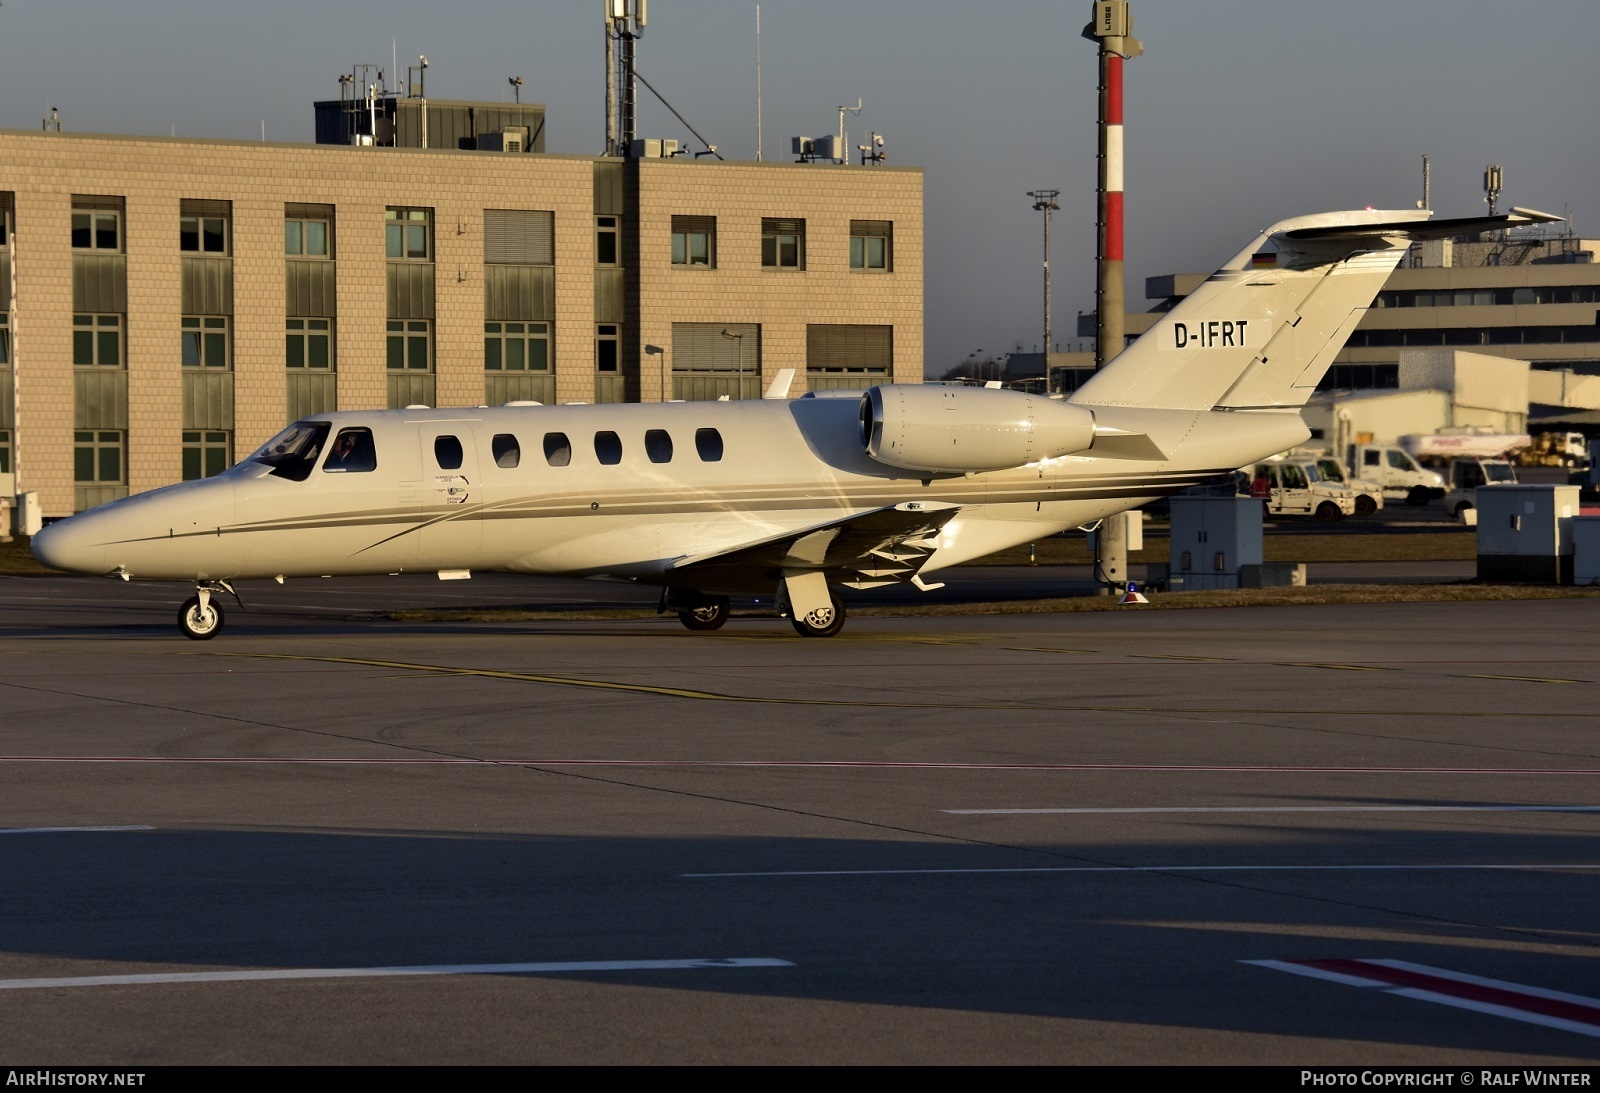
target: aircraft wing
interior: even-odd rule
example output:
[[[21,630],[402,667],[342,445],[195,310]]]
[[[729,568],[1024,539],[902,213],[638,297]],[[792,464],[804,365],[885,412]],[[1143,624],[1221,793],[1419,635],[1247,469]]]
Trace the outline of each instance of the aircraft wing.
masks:
[[[750,584],[763,587],[780,578],[785,570],[814,570],[827,572],[831,579],[859,588],[912,580],[937,548],[936,535],[960,510],[960,506],[919,502],[909,502],[774,536],[721,551],[679,559],[668,572],[671,584],[729,588]]]

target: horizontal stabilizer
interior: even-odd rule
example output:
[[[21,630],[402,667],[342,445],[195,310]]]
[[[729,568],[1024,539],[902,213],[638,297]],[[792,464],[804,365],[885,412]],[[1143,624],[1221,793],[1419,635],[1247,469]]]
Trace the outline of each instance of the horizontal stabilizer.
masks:
[[[1374,223],[1310,227],[1292,230],[1283,233],[1287,239],[1298,241],[1366,240],[1399,236],[1411,240],[1434,239],[1481,233],[1530,224],[1562,221],[1563,217],[1515,207],[1510,214],[1437,220],[1414,219]]]

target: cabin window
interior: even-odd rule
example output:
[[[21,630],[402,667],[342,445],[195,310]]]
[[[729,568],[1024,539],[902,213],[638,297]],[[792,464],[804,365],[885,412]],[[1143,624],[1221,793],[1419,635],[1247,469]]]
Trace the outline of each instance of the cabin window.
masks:
[[[362,428],[343,428],[336,436],[323,467],[324,472],[370,472],[376,470],[377,463],[373,439],[370,429]]]
[[[723,441],[718,430],[714,428],[699,428],[695,434],[695,441],[697,452],[701,460],[707,462],[716,462],[721,460],[723,456]]]
[[[645,447],[649,460],[654,463],[670,463],[673,455],[673,443],[670,435],[667,431],[658,429],[647,430],[645,437]]]
[[[445,435],[434,438],[434,453],[437,465],[442,469],[449,470],[459,469],[463,463],[464,453],[462,445],[458,438],[452,435]]]
[[[571,463],[572,449],[569,439],[565,433],[546,433],[543,440],[543,448],[548,464],[554,467],[562,467],[567,466]]]
[[[520,446],[516,437],[511,434],[495,434],[491,442],[491,450],[496,466],[505,469],[513,469],[519,466],[520,460]]]
[[[615,465],[621,462],[623,451],[622,443],[617,433],[609,431],[604,431],[595,433],[594,444],[597,460],[604,465]]]

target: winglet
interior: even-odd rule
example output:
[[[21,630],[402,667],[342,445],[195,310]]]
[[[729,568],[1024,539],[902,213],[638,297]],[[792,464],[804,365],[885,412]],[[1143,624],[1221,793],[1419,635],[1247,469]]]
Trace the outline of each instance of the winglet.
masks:
[[[796,370],[792,368],[784,368],[777,371],[762,398],[767,399],[786,399],[792,384]]]

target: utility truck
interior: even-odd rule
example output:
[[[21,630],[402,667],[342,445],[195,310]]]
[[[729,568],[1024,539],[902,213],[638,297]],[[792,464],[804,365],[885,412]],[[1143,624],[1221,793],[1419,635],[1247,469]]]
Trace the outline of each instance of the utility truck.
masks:
[[[1378,483],[1384,497],[1404,501],[1419,508],[1445,495],[1447,482],[1440,473],[1423,468],[1411,453],[1399,444],[1355,443],[1349,445],[1346,462],[1354,476]]]
[[[1317,458],[1281,456],[1255,465],[1251,474],[1250,495],[1263,501],[1266,514],[1277,516],[1309,516],[1324,521],[1338,521],[1356,512],[1356,492],[1344,483],[1323,477]]]

